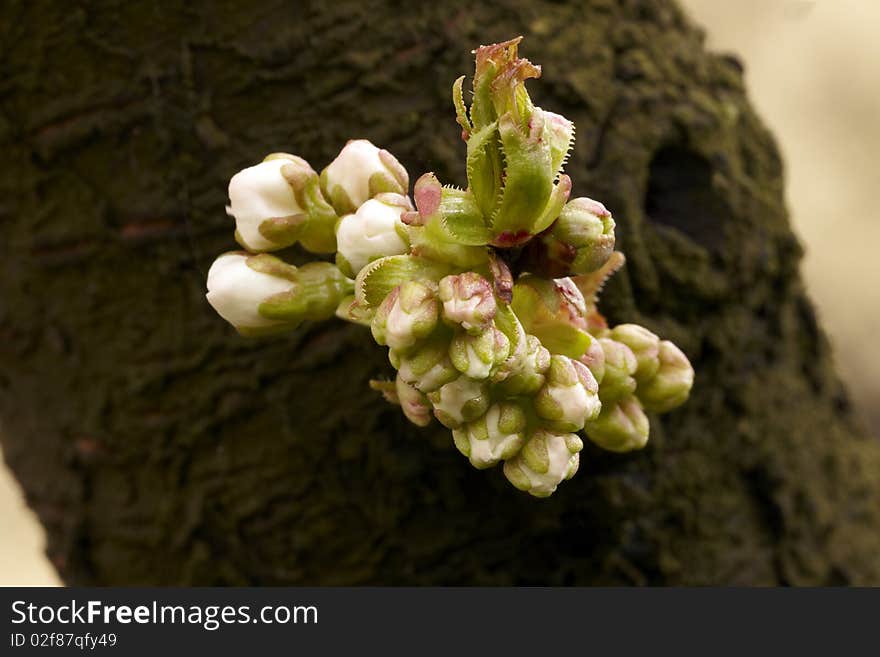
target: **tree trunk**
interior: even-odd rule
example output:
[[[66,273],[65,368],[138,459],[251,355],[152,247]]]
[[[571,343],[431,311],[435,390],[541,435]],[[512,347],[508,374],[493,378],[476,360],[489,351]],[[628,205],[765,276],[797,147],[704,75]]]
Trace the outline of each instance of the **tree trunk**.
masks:
[[[701,35],[669,1],[363,3],[270,1],[263,3],[99,3],[5,2],[0,12],[5,76],[0,83],[0,143],[8,169],[0,179],[3,237],[0,288],[0,411],[4,453],[49,534],[49,555],[67,583],[81,584],[880,584],[880,447],[856,425],[797,270],[802,250],[791,231],[783,203],[783,168],[774,141],[746,100],[741,67],[734,58],[706,53]],[[572,193],[601,199],[614,213],[628,265],[607,287],[602,308],[613,322],[640,322],[683,347],[697,369],[691,401],[667,416],[651,418],[652,440],[643,452],[617,455],[586,446],[578,475],[545,501],[514,491],[499,470],[474,471],[441,426],[416,429],[368,387],[368,380],[393,371],[366,329],[332,321],[274,339],[241,339],[204,300],[206,270],[215,255],[234,247],[231,221],[224,213],[227,180],[239,169],[278,149],[301,154],[320,170],[349,138],[366,137],[396,154],[414,177],[431,169],[444,181],[464,183],[464,152],[449,93],[456,76],[471,71],[474,46],[525,34],[521,53],[544,67],[544,78],[529,85],[537,104],[575,120],[579,137],[567,170],[576,185]]]

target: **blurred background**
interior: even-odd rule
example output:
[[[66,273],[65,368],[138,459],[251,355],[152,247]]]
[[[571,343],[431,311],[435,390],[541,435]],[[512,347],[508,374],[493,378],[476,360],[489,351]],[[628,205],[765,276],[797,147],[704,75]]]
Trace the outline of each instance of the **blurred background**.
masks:
[[[880,3],[868,0],[740,0],[736,3],[719,0],[680,0],[694,22],[705,27],[709,49],[736,54],[743,63],[751,101],[777,138],[787,166],[787,200],[793,225],[807,251],[802,270],[824,327],[836,351],[838,369],[870,431],[880,437],[880,352],[873,343],[880,326],[880,204],[872,197],[880,187],[880,95]],[[21,491],[4,466],[0,468],[0,516],[4,530],[0,539],[0,585],[51,585],[61,583],[44,556],[44,533],[22,499]]]

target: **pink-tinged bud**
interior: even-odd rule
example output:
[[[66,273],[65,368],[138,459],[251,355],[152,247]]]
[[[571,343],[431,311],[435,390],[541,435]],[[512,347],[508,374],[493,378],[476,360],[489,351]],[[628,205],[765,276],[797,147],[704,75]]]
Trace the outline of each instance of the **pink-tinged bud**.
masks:
[[[639,384],[637,394],[645,408],[651,411],[660,413],[668,411],[680,405],[688,398],[694,379],[694,371],[689,361],[683,352],[670,341],[661,341],[659,353],[659,369],[654,377],[643,384]]]
[[[321,172],[321,186],[325,196],[340,215],[353,213],[366,201],[382,193],[407,194],[409,181],[407,172],[394,156],[387,151],[378,148],[366,139],[350,140],[336,158]]]
[[[638,364],[637,360],[631,349],[624,344],[608,338],[600,338],[599,342],[604,352],[605,360],[604,374],[599,392],[600,397],[603,402],[616,400],[632,394],[636,389],[637,384],[634,377]]]
[[[428,336],[435,328],[438,318],[438,306],[434,283],[427,281],[408,281],[397,287],[389,293],[378,308],[371,325],[374,338],[379,344],[386,345],[396,350],[404,350],[412,346],[420,339]]]
[[[468,332],[479,333],[489,326],[496,313],[497,307],[492,285],[488,280],[473,272],[465,272],[461,274],[447,276],[439,281],[439,297],[443,304],[443,318],[452,325],[460,325]]]
[[[610,451],[623,452],[643,448],[647,442],[649,434],[649,422],[638,400],[633,396],[628,396],[612,402],[603,402],[601,411],[596,419],[586,424],[584,431],[588,438],[597,445]]]
[[[512,458],[518,453],[525,441],[525,431],[527,423],[526,414],[520,405],[512,402],[502,402],[492,405],[483,417],[452,431],[456,447],[466,456],[474,467],[481,469],[491,467],[500,461]]]
[[[584,354],[579,359],[580,362],[587,366],[590,371],[593,375],[597,383],[601,385],[605,371],[605,358],[604,351],[600,342],[594,338]]]
[[[586,312],[586,303],[577,286],[569,279],[546,280],[532,275],[522,275],[514,286],[512,307],[528,333],[535,335],[550,351],[578,359],[586,350],[591,342],[591,337],[586,331],[586,322],[584,316]]]
[[[426,395],[404,381],[398,376],[395,382],[397,398],[405,416],[414,424],[421,427],[426,427],[432,420],[431,405]]]
[[[559,483],[572,477],[579,467],[579,453],[583,447],[583,441],[574,433],[558,433],[541,429],[532,433],[525,445],[514,458],[506,461],[504,465],[504,474],[515,487],[537,497],[548,497],[555,491]]]

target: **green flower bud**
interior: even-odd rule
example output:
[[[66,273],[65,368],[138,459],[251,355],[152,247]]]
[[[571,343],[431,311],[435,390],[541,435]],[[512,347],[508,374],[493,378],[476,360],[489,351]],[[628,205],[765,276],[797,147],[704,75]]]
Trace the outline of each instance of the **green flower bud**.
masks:
[[[608,338],[599,338],[599,342],[604,352],[604,374],[599,391],[600,397],[603,403],[607,400],[616,400],[631,394],[635,391],[637,383],[634,375],[638,366],[638,362],[631,349],[621,342]]]
[[[374,338],[380,345],[387,345],[396,350],[403,350],[415,344],[418,340],[427,336],[434,330],[438,320],[438,306],[434,284],[430,281],[408,281],[393,289],[386,297],[377,310],[372,322],[371,327]]]
[[[434,407],[434,414],[443,425],[449,428],[458,428],[464,423],[470,422],[482,416],[487,410],[489,403],[488,386],[465,376],[460,377],[442,386],[437,390],[427,394]]]
[[[640,383],[637,392],[639,398],[646,409],[651,411],[660,413],[668,411],[680,405],[688,398],[694,379],[694,371],[689,361],[683,352],[671,342],[665,340],[660,342],[659,353],[659,368],[655,376],[644,383]]]
[[[206,298],[218,313],[244,335],[264,335],[294,329],[306,320],[317,320],[332,317],[341,300],[353,291],[353,281],[347,278],[334,266],[328,263],[311,263],[298,268],[268,254],[252,255],[240,252],[222,254],[212,265],[208,273]]]
[[[408,174],[401,164],[388,151],[379,149],[366,139],[350,140],[336,158],[321,172],[320,183],[325,196],[340,215],[353,213],[366,201],[382,193],[407,194],[409,183]]]
[[[529,438],[525,445],[515,457],[505,462],[503,470],[506,477],[515,487],[537,497],[548,497],[555,491],[559,483],[572,477],[579,467],[579,453],[583,447],[583,443],[577,435],[570,433],[557,433],[545,430],[536,430]]]
[[[550,366],[551,358],[550,353],[535,336],[528,335],[522,343],[522,350],[518,349],[516,354],[510,357],[500,366],[493,379],[500,393],[510,396],[527,396],[535,394],[544,383],[545,379],[544,375]]]
[[[452,325],[460,324],[466,331],[477,334],[485,330],[490,324],[496,313],[497,307],[492,284],[486,279],[474,272],[465,272],[458,275],[452,275],[442,278],[439,283],[439,297],[443,304],[443,317],[446,322]]]
[[[408,198],[397,194],[381,194],[362,204],[355,213],[342,217],[336,229],[337,251],[337,266],[353,278],[367,263],[385,256],[404,254],[410,251],[405,227],[400,218],[402,213],[412,207]]]
[[[452,381],[458,377],[459,373],[453,365],[449,357],[449,340],[444,336],[435,335],[429,338],[404,354],[399,353],[393,349],[389,350],[389,359],[392,365],[396,368],[401,379],[410,384],[420,391],[426,393],[435,391],[443,385]]]
[[[544,384],[535,397],[535,410],[538,415],[548,421],[554,429],[562,431],[578,431],[583,428],[585,422],[596,417],[602,407],[598,395],[598,385],[588,368],[581,363],[561,355],[553,355]]]
[[[432,417],[431,412],[431,405],[426,395],[405,381],[398,375],[395,381],[395,385],[398,401],[402,409],[405,416],[414,424],[421,427],[427,426],[431,421]]]
[[[612,339],[628,346],[635,356],[637,361],[637,367],[634,377],[640,386],[648,380],[653,378],[658,372],[660,365],[659,357],[660,341],[658,337],[646,328],[635,324],[623,324],[615,327],[609,335]]]
[[[593,443],[609,451],[622,452],[640,449],[647,443],[649,432],[649,422],[637,398],[631,395],[612,402],[603,402],[601,411],[596,419],[587,423],[584,432]]]
[[[593,375],[597,383],[601,385],[605,371],[605,358],[604,351],[600,342],[594,338],[585,352],[579,359],[581,363],[585,364]]]
[[[525,441],[526,415],[520,406],[511,402],[503,402],[492,405],[483,417],[452,431],[455,444],[461,453],[466,456],[475,468],[484,469],[492,466],[503,460],[511,459],[518,453]]]
[[[471,378],[479,380],[488,378],[494,369],[508,357],[510,349],[510,341],[502,332],[492,325],[481,333],[473,335],[463,331],[456,334],[450,345],[450,358],[455,367],[463,374]]]
[[[245,248],[252,252],[271,251],[287,247],[299,241],[309,250],[322,253],[335,251],[335,239],[332,231],[337,216],[321,194],[318,176],[304,159],[284,153],[268,155],[261,163],[243,170],[231,178],[228,191],[230,202],[226,212],[236,220],[236,239]]]

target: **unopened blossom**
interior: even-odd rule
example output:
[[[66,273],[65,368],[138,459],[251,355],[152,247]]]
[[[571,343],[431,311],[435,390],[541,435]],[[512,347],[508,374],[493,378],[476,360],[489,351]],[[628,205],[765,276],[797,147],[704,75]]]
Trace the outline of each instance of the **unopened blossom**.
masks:
[[[485,413],[489,405],[488,387],[485,383],[474,380],[462,375],[450,382],[445,384],[435,391],[427,394],[434,407],[434,414],[443,425],[449,428],[458,428],[464,423],[473,421]]]
[[[374,145],[366,139],[350,140],[333,161],[322,171],[320,179],[322,189],[326,197],[340,215],[354,212],[366,201],[382,193],[407,194],[409,179],[406,170],[391,153]]]
[[[688,398],[694,379],[694,371],[689,361],[683,352],[672,342],[664,340],[660,342],[659,355],[659,368],[655,376],[644,383],[640,383],[637,393],[640,400],[645,408],[651,411],[660,413],[668,411],[680,405]]]
[[[525,431],[527,423],[525,412],[518,404],[511,402],[501,402],[492,405],[482,417],[452,431],[455,444],[459,451],[466,456],[474,467],[482,469],[492,466],[503,460],[511,459],[521,448],[525,441]]]
[[[313,320],[331,318],[342,298],[352,290],[352,281],[341,274],[337,268],[328,263],[311,263],[298,268],[268,254],[253,255],[241,252],[231,252],[218,257],[209,270],[207,282],[207,300],[217,312],[240,332],[249,335],[264,334],[295,328],[305,320]]]
[[[490,376],[493,370],[508,357],[510,346],[509,339],[497,328],[491,326],[481,333],[473,335],[463,331],[456,334],[450,345],[450,358],[455,367],[463,374],[474,379],[484,379]]]
[[[431,333],[437,323],[438,317],[438,306],[434,284],[427,281],[408,281],[395,288],[385,299],[377,311],[371,325],[373,335],[377,342],[398,350],[407,348],[413,345],[420,339]]]
[[[555,429],[562,431],[578,431],[582,429],[586,421],[593,419],[599,412],[601,405],[598,395],[598,385],[589,369],[581,363],[562,355],[553,355],[544,384],[535,397],[535,409],[539,416],[545,419]]]
[[[600,391],[600,396],[603,401],[618,399],[633,393],[638,385],[634,376],[637,370],[638,362],[632,350],[624,344],[610,338],[600,338],[599,342],[604,352],[604,374]]]
[[[583,441],[574,433],[560,433],[543,430],[538,430],[530,435],[525,445],[514,458],[505,461],[503,470],[506,477],[515,487],[537,497],[548,497],[555,491],[559,483],[566,479],[570,479],[576,472],[579,466],[579,453],[583,447]]]
[[[653,378],[658,372],[660,365],[660,338],[644,327],[634,324],[622,324],[614,327],[609,334],[612,339],[629,347],[636,357],[637,367],[634,377],[640,385]]]
[[[638,399],[630,395],[621,399],[603,402],[602,408],[597,418],[587,423],[585,427],[585,433],[592,442],[605,449],[617,452],[623,452],[642,448],[647,442],[649,434],[649,422]]]
[[[352,214],[345,215],[340,221],[336,230],[337,248],[337,263],[343,271],[353,277],[368,263],[383,256],[403,254],[409,250],[405,226],[400,220],[400,215],[411,207],[408,199],[398,194],[380,194],[375,198],[367,200]]]
[[[496,313],[496,301],[492,285],[487,279],[474,272],[465,272],[459,275],[446,276],[439,281],[439,297],[443,304],[443,318],[450,324],[460,324],[466,331],[477,332],[482,331],[492,320]]]
[[[404,352],[400,353],[393,349],[389,349],[389,359],[398,372],[400,378],[422,392],[427,393],[435,391],[445,384],[457,379],[461,375],[450,360],[449,353],[449,341],[440,335],[424,340],[412,348]]]

